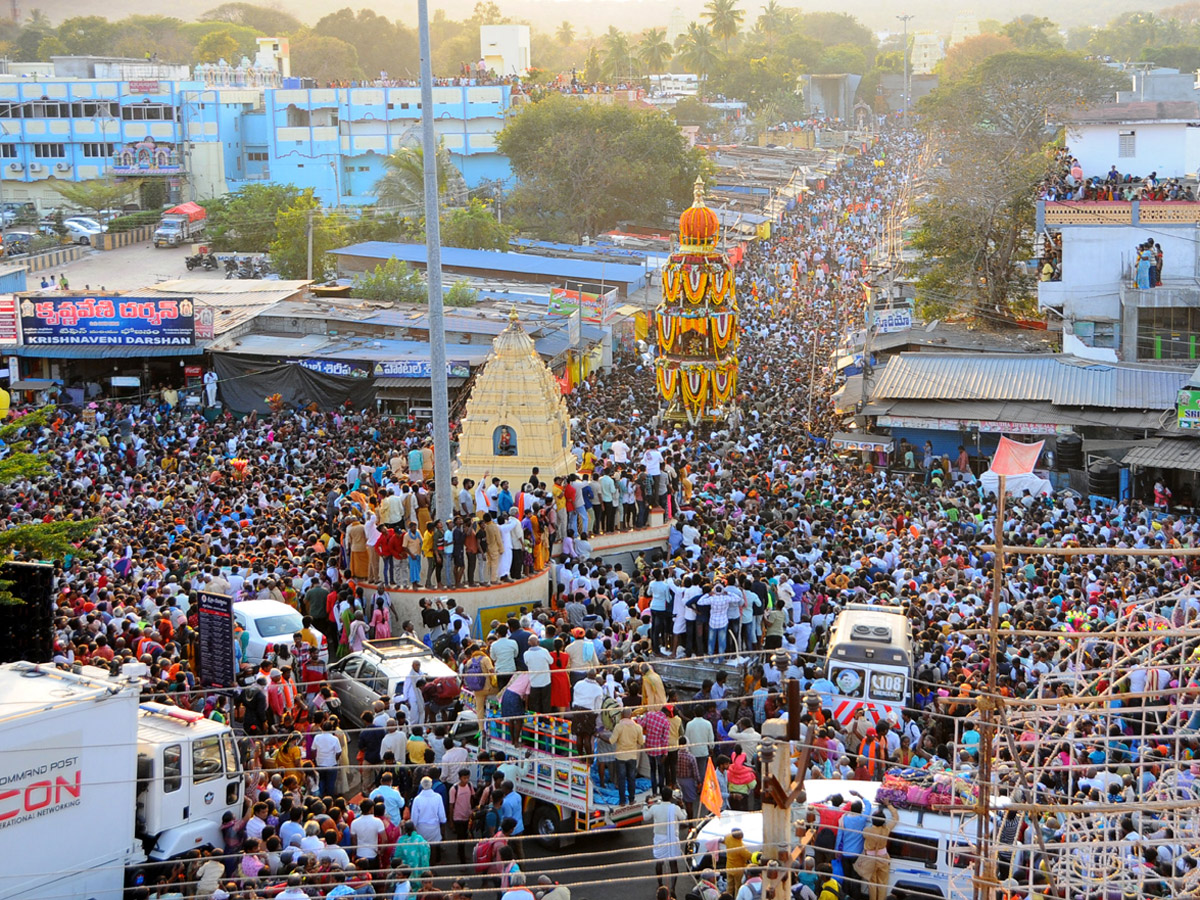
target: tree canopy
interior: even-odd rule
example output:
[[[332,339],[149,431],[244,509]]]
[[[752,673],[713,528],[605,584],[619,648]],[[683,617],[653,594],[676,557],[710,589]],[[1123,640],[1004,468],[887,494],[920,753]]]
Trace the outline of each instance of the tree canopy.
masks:
[[[689,149],[675,124],[661,113],[618,106],[587,104],[554,94],[514,115],[498,137],[498,147],[510,159],[518,184],[506,209],[514,208],[520,213],[522,224],[542,233],[591,234],[614,226],[622,219],[659,222],[674,203],[686,206],[694,180],[705,165],[700,151]]]
[[[946,152],[949,162],[918,209],[920,224],[914,244],[925,255],[927,267],[918,282],[919,296],[932,315],[963,311],[987,324],[1009,315],[1031,289],[1031,279],[1022,265],[1031,255],[1034,192],[1046,169],[1047,121],[1069,108],[1095,102],[1111,94],[1114,74],[1099,64],[1061,50],[1036,52],[1008,52],[987,57],[956,80],[947,80],[919,104],[922,125]]]
[[[79,544],[94,533],[98,520],[67,517],[48,522],[37,522],[15,525],[0,531],[0,565],[16,557],[28,561],[62,562],[66,556],[81,556]],[[0,462],[0,485],[35,480],[50,473],[49,463],[32,449],[34,437],[53,420],[54,407],[47,407],[9,420],[0,425],[0,440],[6,451]],[[21,602],[8,590],[10,583],[0,580],[0,605]]]

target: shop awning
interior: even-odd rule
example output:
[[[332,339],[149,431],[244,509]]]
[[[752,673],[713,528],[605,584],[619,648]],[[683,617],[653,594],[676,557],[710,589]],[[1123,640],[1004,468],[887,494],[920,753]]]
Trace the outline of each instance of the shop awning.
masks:
[[[1148,445],[1134,448],[1125,455],[1124,462],[1129,465],[1144,468],[1158,468],[1200,472],[1200,440],[1176,439],[1162,439],[1155,445]]]
[[[49,379],[26,379],[16,381],[11,384],[10,390],[17,391],[40,391],[49,390],[56,387],[57,383]]]
[[[877,435],[865,433],[855,433],[842,432],[834,434],[830,440],[830,448],[837,450],[868,450],[890,452],[893,447],[893,437],[885,435]]]
[[[63,359],[106,359],[196,356],[204,353],[206,347],[198,345],[189,347],[98,345],[21,345],[4,349],[4,354],[28,358]]]
[[[431,387],[431,378],[395,378],[381,377],[374,380],[374,384],[377,389],[377,398],[382,399],[404,399],[427,396]],[[467,379],[459,378],[447,378],[448,390],[454,390],[461,387]]]

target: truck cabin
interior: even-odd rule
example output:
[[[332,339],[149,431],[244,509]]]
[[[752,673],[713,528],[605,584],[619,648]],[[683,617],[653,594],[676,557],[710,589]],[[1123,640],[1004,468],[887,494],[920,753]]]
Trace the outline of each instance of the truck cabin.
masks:
[[[242,806],[242,763],[232,731],[227,726],[207,719],[201,713],[157,703],[145,702],[140,705],[138,735],[138,783],[136,820],[138,837],[147,843],[146,852],[152,856],[154,843],[159,835],[195,820],[219,821],[226,810],[239,814]]]
[[[827,677],[835,686],[834,712],[840,721],[848,721],[859,707],[865,707],[881,714],[884,709],[901,707],[908,702],[913,662],[911,626],[901,609],[849,603],[838,615],[831,629],[827,657]]]

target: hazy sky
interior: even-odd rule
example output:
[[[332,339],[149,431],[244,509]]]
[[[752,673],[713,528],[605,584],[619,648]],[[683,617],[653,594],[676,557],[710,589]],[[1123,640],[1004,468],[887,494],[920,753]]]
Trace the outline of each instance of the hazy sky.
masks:
[[[811,3],[794,3],[783,0],[783,5],[810,10],[828,10],[852,13],[874,30],[900,28],[894,16],[904,12],[914,15],[909,29],[949,33],[955,15],[964,14],[1006,20],[1020,14],[1046,15],[1065,27],[1103,24],[1121,12],[1148,7],[1128,0],[1067,0],[1051,5],[1024,0],[949,4],[941,0],[823,0]],[[623,30],[638,31],[651,26],[665,26],[673,10],[678,7],[688,20],[698,18],[705,0],[496,0],[506,14],[550,27],[567,17],[581,30],[603,31],[614,24]],[[38,7],[55,21],[74,15],[103,15],[112,20],[129,14],[166,13],[192,19],[218,4],[221,0],[176,0],[168,6],[148,8],[144,0],[109,0],[101,7],[82,8],[76,0],[26,0],[19,5],[23,13]],[[310,23],[327,13],[343,7],[369,7],[383,15],[407,21],[415,21],[416,0],[385,0],[373,3],[357,3],[352,0],[286,0],[263,4],[276,6]],[[432,0],[431,9],[444,8],[452,19],[469,15],[476,0]],[[741,3],[750,23],[757,17],[765,0]],[[1157,2],[1148,8],[1159,9]]]

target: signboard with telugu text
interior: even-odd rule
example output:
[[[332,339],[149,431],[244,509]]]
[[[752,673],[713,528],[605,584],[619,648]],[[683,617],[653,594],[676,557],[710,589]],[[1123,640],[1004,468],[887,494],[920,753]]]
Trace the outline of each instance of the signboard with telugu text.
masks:
[[[432,378],[432,372],[431,361],[422,359],[412,360],[389,360],[375,363],[373,373],[375,377],[392,378]],[[447,378],[467,378],[470,374],[470,367],[468,363],[451,361],[446,364]]]
[[[903,332],[911,329],[913,325],[912,309],[902,308],[897,309],[889,309],[878,312],[876,316],[876,330],[878,334],[885,334]]]
[[[91,297],[22,297],[19,302],[21,328],[24,345],[99,345],[155,347],[190,347],[195,345],[195,327],[194,306],[190,298],[168,299],[127,296],[95,296]]]

